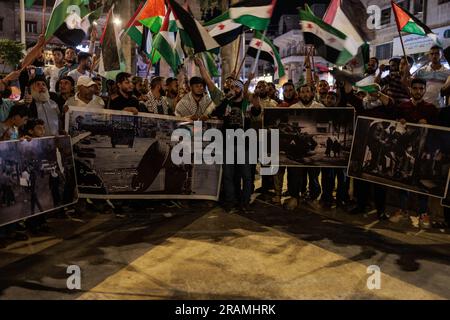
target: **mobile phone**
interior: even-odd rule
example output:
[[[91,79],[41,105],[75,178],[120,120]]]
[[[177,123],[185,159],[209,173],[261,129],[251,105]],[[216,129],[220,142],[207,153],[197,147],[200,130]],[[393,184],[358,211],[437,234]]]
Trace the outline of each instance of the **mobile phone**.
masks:
[[[41,67],[36,67],[36,75],[38,76],[42,76],[44,73],[43,68]]]

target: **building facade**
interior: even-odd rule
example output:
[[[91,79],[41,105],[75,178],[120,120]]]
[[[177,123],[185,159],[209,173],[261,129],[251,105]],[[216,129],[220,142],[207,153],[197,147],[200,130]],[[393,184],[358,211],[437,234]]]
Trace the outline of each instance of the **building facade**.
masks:
[[[376,57],[384,64],[390,57],[403,55],[401,44],[390,0],[361,0],[366,6],[375,5],[379,6],[381,10],[381,18],[380,29],[376,30],[376,38],[370,43],[371,47],[371,55]],[[405,0],[396,2],[401,6],[413,14],[420,20],[426,24],[437,34],[444,47],[450,45],[450,9],[450,0]],[[417,60],[421,56],[425,54],[434,43],[426,37],[422,37],[413,35],[402,35],[404,41],[406,54],[412,56]]]

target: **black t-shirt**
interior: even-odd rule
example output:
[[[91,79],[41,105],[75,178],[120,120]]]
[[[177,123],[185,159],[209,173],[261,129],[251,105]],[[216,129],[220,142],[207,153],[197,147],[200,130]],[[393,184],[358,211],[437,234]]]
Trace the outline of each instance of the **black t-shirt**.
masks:
[[[128,97],[124,97],[123,95],[119,94],[119,96],[114,99],[110,102],[109,108],[115,110],[122,110],[129,107],[134,107],[140,111],[140,105],[138,99],[134,96],[132,95]]]
[[[66,100],[59,94],[53,93],[55,92],[50,92],[50,96],[51,100],[55,101],[57,103],[59,110],[61,114],[64,114],[64,106],[66,102]]]

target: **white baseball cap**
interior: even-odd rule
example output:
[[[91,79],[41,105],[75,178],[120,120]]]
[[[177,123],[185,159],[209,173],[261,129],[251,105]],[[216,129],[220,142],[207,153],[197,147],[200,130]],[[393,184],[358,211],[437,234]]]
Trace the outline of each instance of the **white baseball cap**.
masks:
[[[89,87],[96,84],[90,77],[86,76],[80,76],[78,79],[77,83],[77,87],[80,86]]]

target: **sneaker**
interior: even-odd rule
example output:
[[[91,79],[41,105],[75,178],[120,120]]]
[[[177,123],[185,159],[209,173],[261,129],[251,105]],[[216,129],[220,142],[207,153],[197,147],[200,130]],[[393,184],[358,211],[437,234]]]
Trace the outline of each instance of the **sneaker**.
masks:
[[[390,222],[394,223],[398,223],[404,218],[404,214],[406,214],[405,210],[399,209],[389,218]]]
[[[281,198],[280,196],[276,196],[272,198],[272,202],[275,204],[280,205],[281,203]]]
[[[429,229],[431,226],[429,215],[426,213],[422,214],[421,214],[419,218],[419,224],[422,228],[426,229]]]
[[[378,214],[378,219],[381,221],[389,220],[389,216],[384,212],[380,213],[376,213]]]
[[[253,213],[255,212],[253,208],[249,205],[251,204],[245,204],[241,206],[241,209],[243,213]]]
[[[231,214],[237,213],[238,211],[235,205],[228,205],[230,204],[224,206],[224,208],[225,212]]]
[[[294,210],[298,207],[299,203],[298,199],[294,197],[292,197],[290,198],[284,202],[284,205],[287,210]]]

